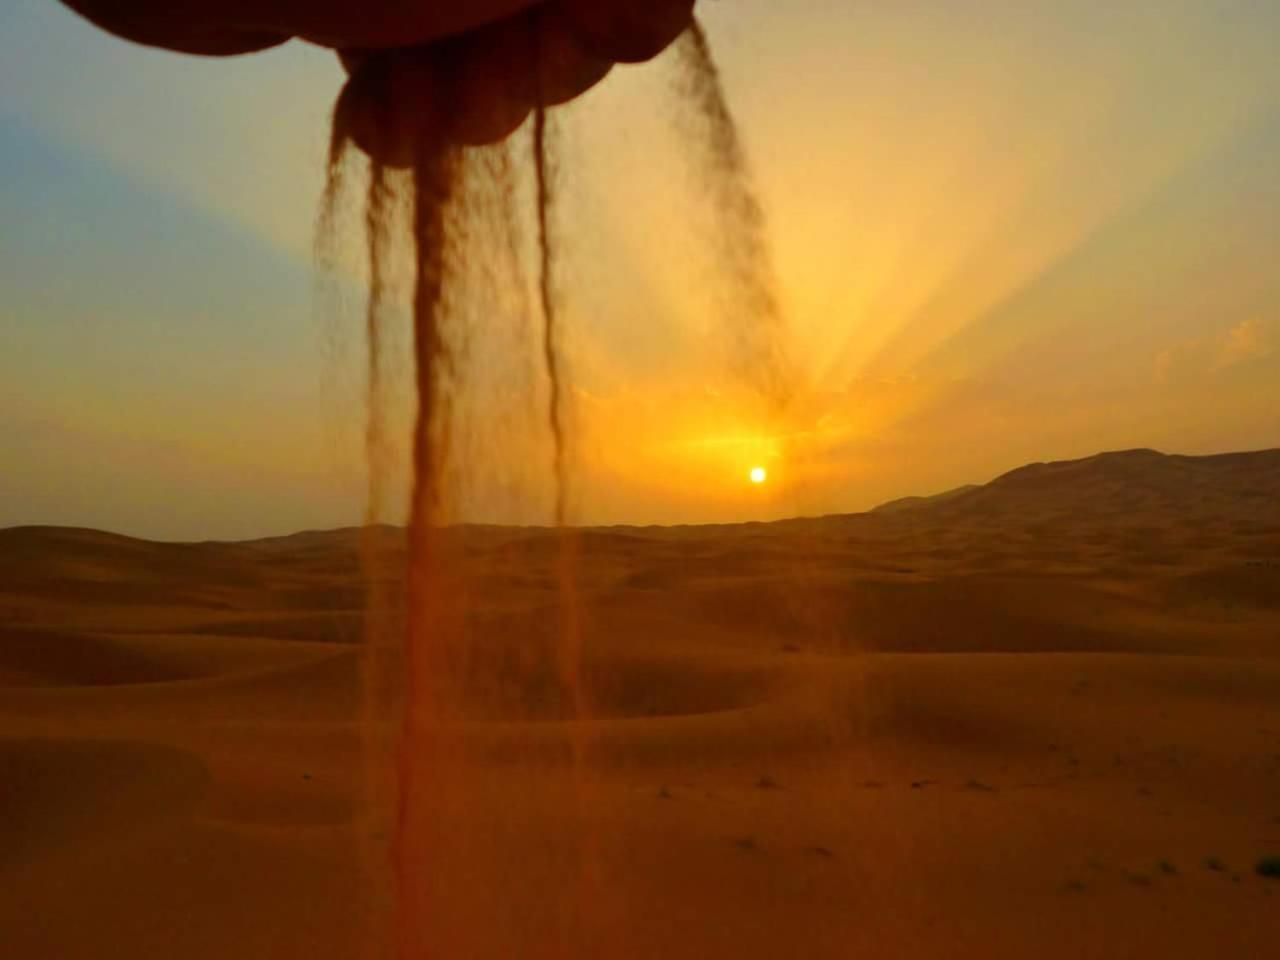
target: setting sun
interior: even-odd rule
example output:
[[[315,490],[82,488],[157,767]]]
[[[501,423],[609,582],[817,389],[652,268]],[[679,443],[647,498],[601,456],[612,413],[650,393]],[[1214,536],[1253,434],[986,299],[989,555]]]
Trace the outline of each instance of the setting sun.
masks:
[[[767,472],[765,468],[761,466],[754,466],[749,472],[750,481],[754,484],[763,484],[767,478]]]

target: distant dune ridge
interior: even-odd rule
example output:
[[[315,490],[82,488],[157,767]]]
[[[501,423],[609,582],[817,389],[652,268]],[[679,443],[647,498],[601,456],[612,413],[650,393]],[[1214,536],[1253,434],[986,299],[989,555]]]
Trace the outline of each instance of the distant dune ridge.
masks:
[[[930,497],[908,497],[879,506],[877,511],[945,505],[957,515],[989,509],[1002,510],[1039,499],[1039,510],[1083,510],[1101,517],[1144,507],[1190,509],[1203,513],[1258,508],[1261,500],[1274,499],[1280,491],[1280,449],[1202,456],[1169,455],[1145,448],[1099,454],[1076,460],[1029,464],[1008,472],[984,485],[962,487]]]
[[[591,751],[598,949],[582,956],[629,958],[928,956],[971,958],[1269,955],[1280,938],[1280,886],[1259,865],[1280,852],[1280,449],[1194,458],[1137,450],[1017,468],[984,485],[894,501],[868,513],[720,526],[595,528],[580,531],[582,604],[592,721]],[[157,543],[90,530],[24,526],[0,531],[0,954],[22,958],[358,958],[362,904],[354,831],[361,771],[356,654],[365,610],[357,528],[235,543]],[[436,852],[442,932],[480,958],[555,958],[583,887],[562,852],[580,830],[564,768],[565,696],[550,665],[557,543],[545,528],[456,527],[467,588],[485,601],[473,609],[464,737],[476,769],[473,797]],[[384,527],[388,547],[403,549],[403,531]]]
[[[926,496],[908,496],[896,499],[879,505],[872,509],[871,513],[889,513],[937,504],[949,500],[978,489],[980,485],[974,484],[967,484],[937,494]]]

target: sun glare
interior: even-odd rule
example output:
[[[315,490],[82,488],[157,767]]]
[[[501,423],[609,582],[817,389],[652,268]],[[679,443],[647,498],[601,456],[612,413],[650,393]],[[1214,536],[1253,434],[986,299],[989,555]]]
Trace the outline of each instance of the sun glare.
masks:
[[[767,472],[763,466],[755,466],[750,469],[749,474],[750,481],[754,484],[763,484],[767,478]]]

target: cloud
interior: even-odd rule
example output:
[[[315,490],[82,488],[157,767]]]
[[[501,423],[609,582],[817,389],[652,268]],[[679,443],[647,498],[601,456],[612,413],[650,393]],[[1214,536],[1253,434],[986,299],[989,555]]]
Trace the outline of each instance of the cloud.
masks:
[[[1267,326],[1254,317],[1239,322],[1223,334],[1214,334],[1183,340],[1166,347],[1157,354],[1154,361],[1154,378],[1157,384],[1168,385],[1202,380],[1244,363],[1265,358],[1272,354],[1271,334]]]
[[[1214,369],[1218,370],[1251,360],[1264,358],[1272,353],[1268,333],[1257,319],[1247,319],[1239,323],[1229,331],[1219,350]]]

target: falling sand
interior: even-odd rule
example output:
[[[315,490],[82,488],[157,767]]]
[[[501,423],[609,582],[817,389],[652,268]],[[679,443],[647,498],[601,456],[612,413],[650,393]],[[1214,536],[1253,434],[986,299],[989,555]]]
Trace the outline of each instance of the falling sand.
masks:
[[[355,292],[368,337],[368,523],[360,530],[315,531],[245,542],[161,543],[83,529],[20,526],[0,533],[0,957],[179,960],[655,960],[924,957],[994,960],[1274,955],[1280,932],[1275,867],[1280,831],[1280,450],[1193,458],[1137,450],[1019,468],[986,484],[856,514],[692,527],[575,528],[595,465],[585,428],[575,429],[574,390],[593,385],[587,326],[612,307],[579,279],[575,248],[597,224],[577,215],[574,174],[590,168],[562,116],[546,114],[494,147],[424,151],[416,163],[368,168],[359,150],[390,131],[354,106],[382,103],[379,75],[365,67],[338,102],[320,246],[344,266],[325,275],[335,294]],[[715,328],[690,315],[695,349],[728,356],[740,384],[707,379],[762,418],[806,402],[786,357],[761,216],[702,39],[692,33],[667,57],[677,95],[667,107],[700,190],[678,214],[711,215]],[[791,465],[770,460],[770,484]],[[513,524],[540,516],[549,530]]]
[[[364,552],[368,593],[363,669],[366,780],[364,826],[369,955],[379,957],[523,956],[606,957],[614,951],[608,938],[627,905],[608,902],[593,847],[589,693],[583,673],[583,627],[576,588],[578,544],[571,522],[571,451],[555,202],[561,165],[554,121],[538,106],[529,125],[533,238],[531,254],[524,248],[512,142],[482,147],[454,146],[425,118],[411,131],[385,113],[387,76],[367,67],[355,73],[335,107],[327,183],[319,224],[319,248],[332,251],[356,141],[378,157],[411,142],[407,171],[370,160],[362,214],[368,279],[365,321],[368,354],[366,447],[369,469]],[[516,367],[529,338],[517,336],[480,343],[495,312],[529,313],[520,293],[514,306],[492,302],[492,289],[503,282],[515,292],[533,286],[541,328],[538,346],[544,383],[544,429],[550,445],[551,519],[558,532],[554,558],[528,557],[528,566],[550,562],[559,601],[544,623],[513,624],[512,630],[529,634],[498,659],[468,641],[471,621],[485,613],[486,598],[470,592],[457,524],[476,476],[503,458],[503,451],[463,409],[487,404],[484,364]],[[712,201],[722,317],[737,372],[769,409],[785,406],[790,385],[761,207],[752,190],[742,148],[704,32],[696,22],[676,44],[675,112],[694,166]],[[485,818],[498,783],[476,720],[511,722],[549,717],[559,721],[524,761],[543,768],[523,780],[527,793],[547,793],[569,821],[555,842],[551,871],[539,890],[504,888],[503,833],[523,830],[518,808]],[[390,470],[385,381],[388,319],[394,312],[396,262],[407,253],[412,280],[412,349],[417,407],[412,439],[412,472],[403,596],[397,596],[386,521]],[[517,377],[502,384],[526,387],[519,403],[536,406],[537,385]]]

